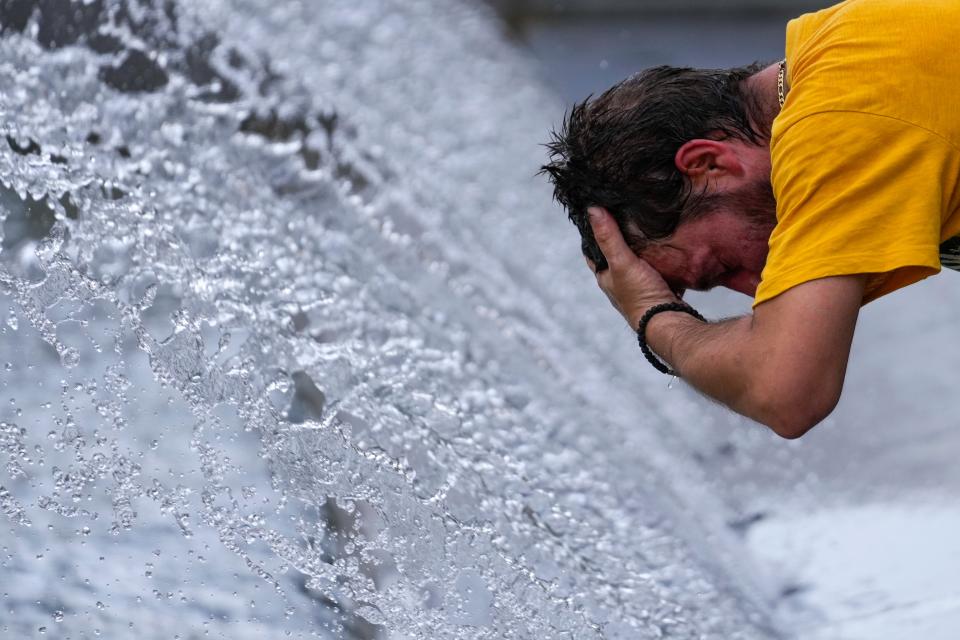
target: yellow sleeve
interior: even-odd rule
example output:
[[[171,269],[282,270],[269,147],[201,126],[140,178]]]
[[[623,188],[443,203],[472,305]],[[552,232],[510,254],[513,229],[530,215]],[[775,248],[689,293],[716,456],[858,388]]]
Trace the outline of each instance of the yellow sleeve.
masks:
[[[947,198],[943,186],[953,179],[945,174],[956,165],[956,149],[939,136],[917,126],[893,118],[857,112],[827,112],[804,117],[776,135],[771,145],[772,181],[777,203],[777,224],[770,238],[768,257],[754,302],[755,306],[799,284],[827,276],[871,274],[864,303],[938,272],[941,222],[946,216]]]

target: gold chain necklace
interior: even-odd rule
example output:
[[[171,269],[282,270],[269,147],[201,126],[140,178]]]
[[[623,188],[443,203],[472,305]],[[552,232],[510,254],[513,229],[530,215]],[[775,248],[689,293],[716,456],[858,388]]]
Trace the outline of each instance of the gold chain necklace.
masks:
[[[785,77],[786,59],[784,59],[779,62],[779,67],[777,87],[779,104],[781,108],[784,106],[785,98],[785,90],[784,85]]]

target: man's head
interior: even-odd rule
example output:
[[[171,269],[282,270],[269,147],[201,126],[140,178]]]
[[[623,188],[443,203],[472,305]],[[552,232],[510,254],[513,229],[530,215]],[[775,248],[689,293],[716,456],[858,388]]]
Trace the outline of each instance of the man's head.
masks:
[[[756,270],[757,280],[765,255],[766,240],[775,218],[775,204],[769,182],[769,127],[772,120],[766,101],[756,96],[747,80],[762,70],[761,64],[729,70],[700,70],[657,66],[625,80],[594,99],[589,98],[572,109],[549,145],[550,162],[542,168],[554,182],[556,199],[564,205],[581,234],[583,253],[601,268],[606,265],[591,232],[586,209],[593,204],[605,207],[616,218],[629,246],[656,267],[675,289],[704,288],[724,283],[721,268],[733,271],[740,269]],[[723,257],[713,256],[693,264],[695,248],[688,243],[701,241],[735,243],[738,236],[745,242],[763,243],[763,254],[756,245],[747,249],[749,264],[720,264],[735,261],[728,246]],[[672,243],[681,245],[687,261],[682,273],[676,272],[678,256],[662,268],[656,261]],[[731,287],[749,293],[745,275]]]

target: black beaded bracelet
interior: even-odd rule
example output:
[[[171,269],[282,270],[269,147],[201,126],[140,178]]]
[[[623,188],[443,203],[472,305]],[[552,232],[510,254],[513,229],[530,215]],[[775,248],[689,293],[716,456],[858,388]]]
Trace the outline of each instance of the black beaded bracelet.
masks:
[[[657,314],[662,312],[673,311],[686,313],[694,317],[703,322],[707,320],[690,305],[684,302],[669,302],[656,305],[647,310],[643,315],[638,325],[637,331],[638,343],[643,354],[649,363],[660,372],[669,375],[679,375],[654,355],[646,341],[645,334],[647,326],[651,319]]]

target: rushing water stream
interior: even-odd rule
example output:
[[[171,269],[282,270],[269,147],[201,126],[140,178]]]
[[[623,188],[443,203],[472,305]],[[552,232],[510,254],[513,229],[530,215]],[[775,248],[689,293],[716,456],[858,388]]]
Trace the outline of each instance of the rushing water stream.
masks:
[[[622,366],[596,356],[627,335],[601,336],[586,310],[599,304],[577,254],[578,241],[535,174],[556,104],[483,7],[442,0],[334,0],[322,2],[108,0],[0,2],[0,219],[0,362],[3,366],[0,416],[1,630],[3,637],[112,638],[714,638],[776,638],[742,552],[715,524],[724,519],[718,500],[698,488],[699,468],[652,424],[664,420]]]

